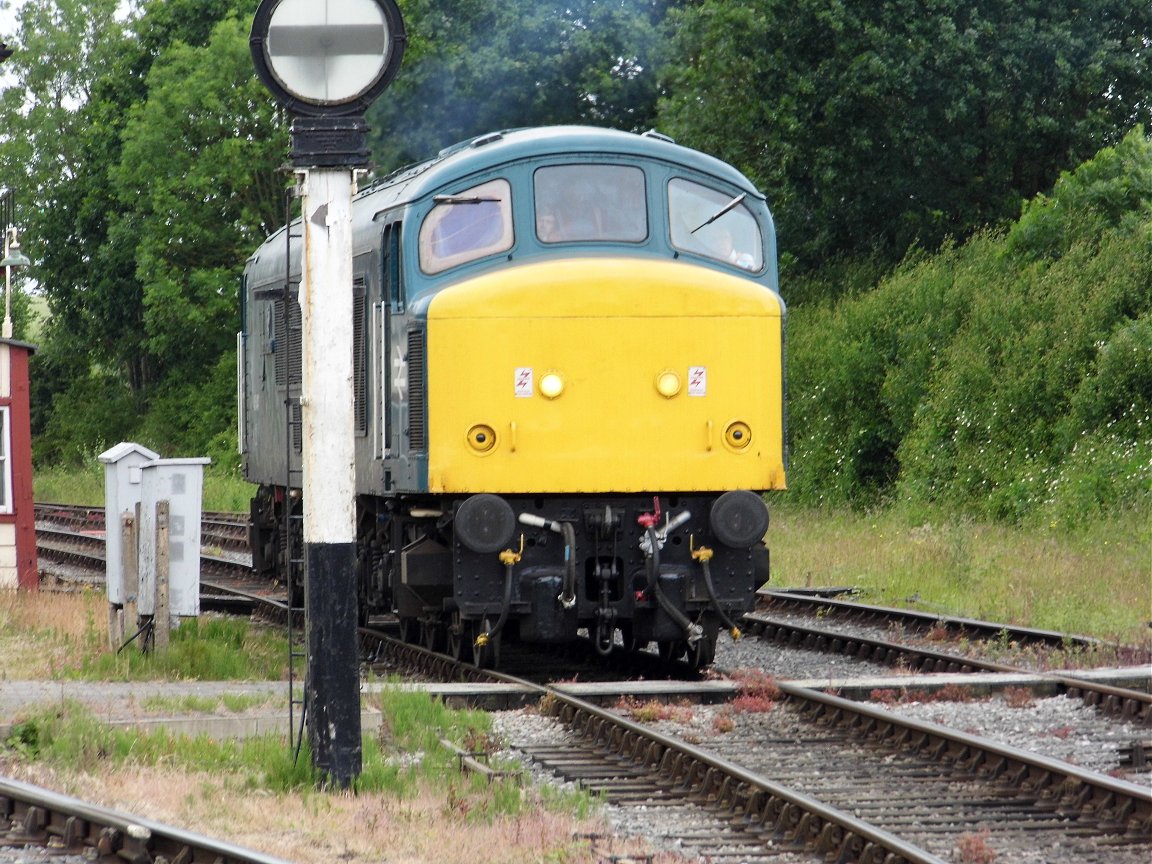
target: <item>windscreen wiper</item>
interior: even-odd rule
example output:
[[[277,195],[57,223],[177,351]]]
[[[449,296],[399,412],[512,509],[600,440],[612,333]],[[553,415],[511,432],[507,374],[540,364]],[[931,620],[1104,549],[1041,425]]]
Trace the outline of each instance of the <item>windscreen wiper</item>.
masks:
[[[689,232],[693,234],[716,221],[739,205],[745,200],[747,193],[741,193],[701,224]]]
[[[457,205],[471,205],[485,203],[500,203],[502,199],[497,197],[469,196],[436,195],[433,198],[434,203],[438,204]]]

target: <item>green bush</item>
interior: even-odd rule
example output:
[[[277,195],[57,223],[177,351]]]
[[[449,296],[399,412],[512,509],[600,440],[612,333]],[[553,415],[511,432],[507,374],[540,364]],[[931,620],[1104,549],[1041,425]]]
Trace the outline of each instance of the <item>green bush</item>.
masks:
[[[140,425],[140,409],[129,387],[116,376],[97,370],[88,375],[74,379],[68,389],[54,398],[46,430],[34,440],[33,453],[37,465],[82,465],[110,446],[124,440],[133,440]]]
[[[899,498],[909,504],[942,503],[984,516],[1011,521],[1039,518],[1073,522],[1085,514],[1152,505],[1152,211],[1152,144],[1139,130],[1059,182],[1051,198],[1040,198],[1026,206],[1020,222],[1005,233],[985,233],[958,247],[912,258],[868,293],[829,303],[794,307],[790,322],[791,486],[803,502],[871,506]]]

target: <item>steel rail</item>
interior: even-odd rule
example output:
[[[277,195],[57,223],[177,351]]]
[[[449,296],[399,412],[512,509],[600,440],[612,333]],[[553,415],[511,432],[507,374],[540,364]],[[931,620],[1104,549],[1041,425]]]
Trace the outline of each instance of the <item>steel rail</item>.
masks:
[[[894,666],[903,666],[921,673],[951,672],[956,673],[989,672],[1007,674],[1024,674],[1050,681],[1057,692],[1080,699],[1090,706],[1101,709],[1107,714],[1148,726],[1152,724],[1152,694],[1077,678],[1071,675],[1049,672],[1037,672],[1012,665],[951,654],[933,649],[853,634],[847,634],[795,622],[770,618],[754,611],[743,616],[753,625],[753,632],[763,638],[794,646],[835,653]]]
[[[383,641],[389,651],[398,652],[425,671],[451,674],[473,682],[486,681],[513,684],[533,694],[566,724],[595,743],[611,744],[616,751],[650,767],[655,766],[662,775],[680,777],[694,798],[733,810],[752,833],[774,831],[823,854],[838,853],[829,860],[867,864],[947,864],[944,860],[850,814],[741,768],[736,764],[687,743],[662,734],[565,692],[562,685],[540,685],[502,673],[479,669],[369,630],[361,633]]]
[[[777,682],[780,691],[816,717],[844,723],[877,739],[889,741],[905,750],[930,751],[965,769],[991,778],[1008,777],[1023,790],[1039,792],[1042,799],[1067,810],[1077,810],[1082,818],[1125,832],[1127,837],[1145,842],[1152,840],[1152,789],[1061,761],[946,727],[910,718],[900,717],[878,708],[785,682]]]
[[[151,864],[162,860],[189,864],[289,864],[284,860],[188,831],[94,805],[19,781],[0,777],[0,813],[12,826],[6,837],[7,841],[49,846],[54,854],[65,852],[96,854],[101,861],[131,861],[137,864]]]
[[[893,607],[878,606],[843,600],[806,592],[761,588],[756,595],[772,603],[800,608],[810,613],[813,607],[827,609],[854,618],[880,618],[884,620],[898,620],[928,630],[942,625],[948,628],[992,639],[1007,637],[1024,644],[1041,644],[1053,647],[1098,647],[1109,644],[1094,637],[1061,633],[1057,631],[1023,627],[962,617],[958,617]]]
[[[560,685],[545,688],[553,700],[552,713],[595,745],[610,747],[623,757],[656,769],[672,784],[678,784],[694,799],[716,808],[727,809],[752,831],[774,831],[834,861],[893,864],[945,864],[944,860],[887,831],[810,796],[784,786],[707,751],[661,733],[565,693]]]

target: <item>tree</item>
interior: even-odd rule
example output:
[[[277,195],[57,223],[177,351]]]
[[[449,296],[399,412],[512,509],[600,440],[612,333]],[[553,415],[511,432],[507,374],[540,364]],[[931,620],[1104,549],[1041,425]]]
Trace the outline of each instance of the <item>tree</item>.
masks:
[[[410,39],[402,69],[395,83],[369,111],[376,161],[384,170],[431,156],[443,147],[472,136],[506,128],[559,123],[582,123],[634,130],[648,128],[654,115],[657,90],[656,60],[660,46],[659,27],[668,4],[659,0],[578,0],[566,3],[514,0],[498,4],[479,0],[409,0],[401,3]]]
[[[1152,80],[1152,6],[1141,0],[993,0],[987,2],[895,0],[884,4],[831,0],[701,0],[670,15],[675,32],[660,115],[662,126],[683,142],[720,155],[746,170],[766,190],[780,225],[781,248],[811,268],[837,256],[876,252],[895,261],[913,244],[933,248],[943,239],[1015,216],[1023,200],[1051,184],[1060,170],[1072,168],[1152,114],[1147,94]]]
[[[161,359],[165,373],[180,372],[181,380],[191,384],[232,347],[238,325],[236,295],[239,273],[247,256],[282,220],[285,178],[277,174],[286,141],[276,128],[272,103],[265,88],[255,79],[248,44],[249,22],[231,16],[216,24],[206,45],[197,47],[175,42],[156,58],[147,77],[147,99],[133,106],[121,137],[121,162],[111,175],[119,205],[132,221],[136,275],[143,287],[144,326],[148,350]]]
[[[14,70],[25,86],[24,103],[8,103],[17,133],[0,142],[0,165],[26,165],[27,226],[35,272],[52,314],[38,358],[36,432],[52,431],[38,439],[38,452],[54,458],[92,449],[77,443],[125,434],[160,394],[172,406],[175,376],[186,376],[185,390],[219,376],[221,354],[231,351],[239,273],[246,255],[271,226],[282,184],[275,175],[286,135],[277,133],[269,97],[257,86],[246,44],[251,5],[245,0],[149,0],[139,17],[116,22],[117,0],[29,0],[22,13]],[[55,398],[69,403],[53,423]],[[94,426],[74,429],[82,418]],[[115,404],[115,412],[96,410]]]

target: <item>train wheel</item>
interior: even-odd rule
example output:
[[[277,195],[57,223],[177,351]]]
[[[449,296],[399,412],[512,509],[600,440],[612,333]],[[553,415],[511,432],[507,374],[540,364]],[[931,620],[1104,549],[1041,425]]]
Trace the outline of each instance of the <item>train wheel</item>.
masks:
[[[659,657],[662,661],[667,662],[678,660],[683,657],[687,649],[687,643],[682,640],[659,640],[657,644]]]
[[[447,634],[448,652],[457,662],[470,662],[473,656],[472,643],[472,625],[468,622],[461,620],[458,613],[454,613]]]
[[[399,637],[401,641],[407,644],[416,644],[419,635],[417,619],[409,617],[400,617],[398,621],[399,627]]]
[[[717,637],[705,635],[699,639],[688,652],[688,659],[691,666],[695,671],[711,665],[715,658]]]
[[[429,651],[440,652],[444,650],[445,646],[444,629],[440,623],[426,619],[421,619],[419,624],[420,632],[420,643],[422,647]]]

